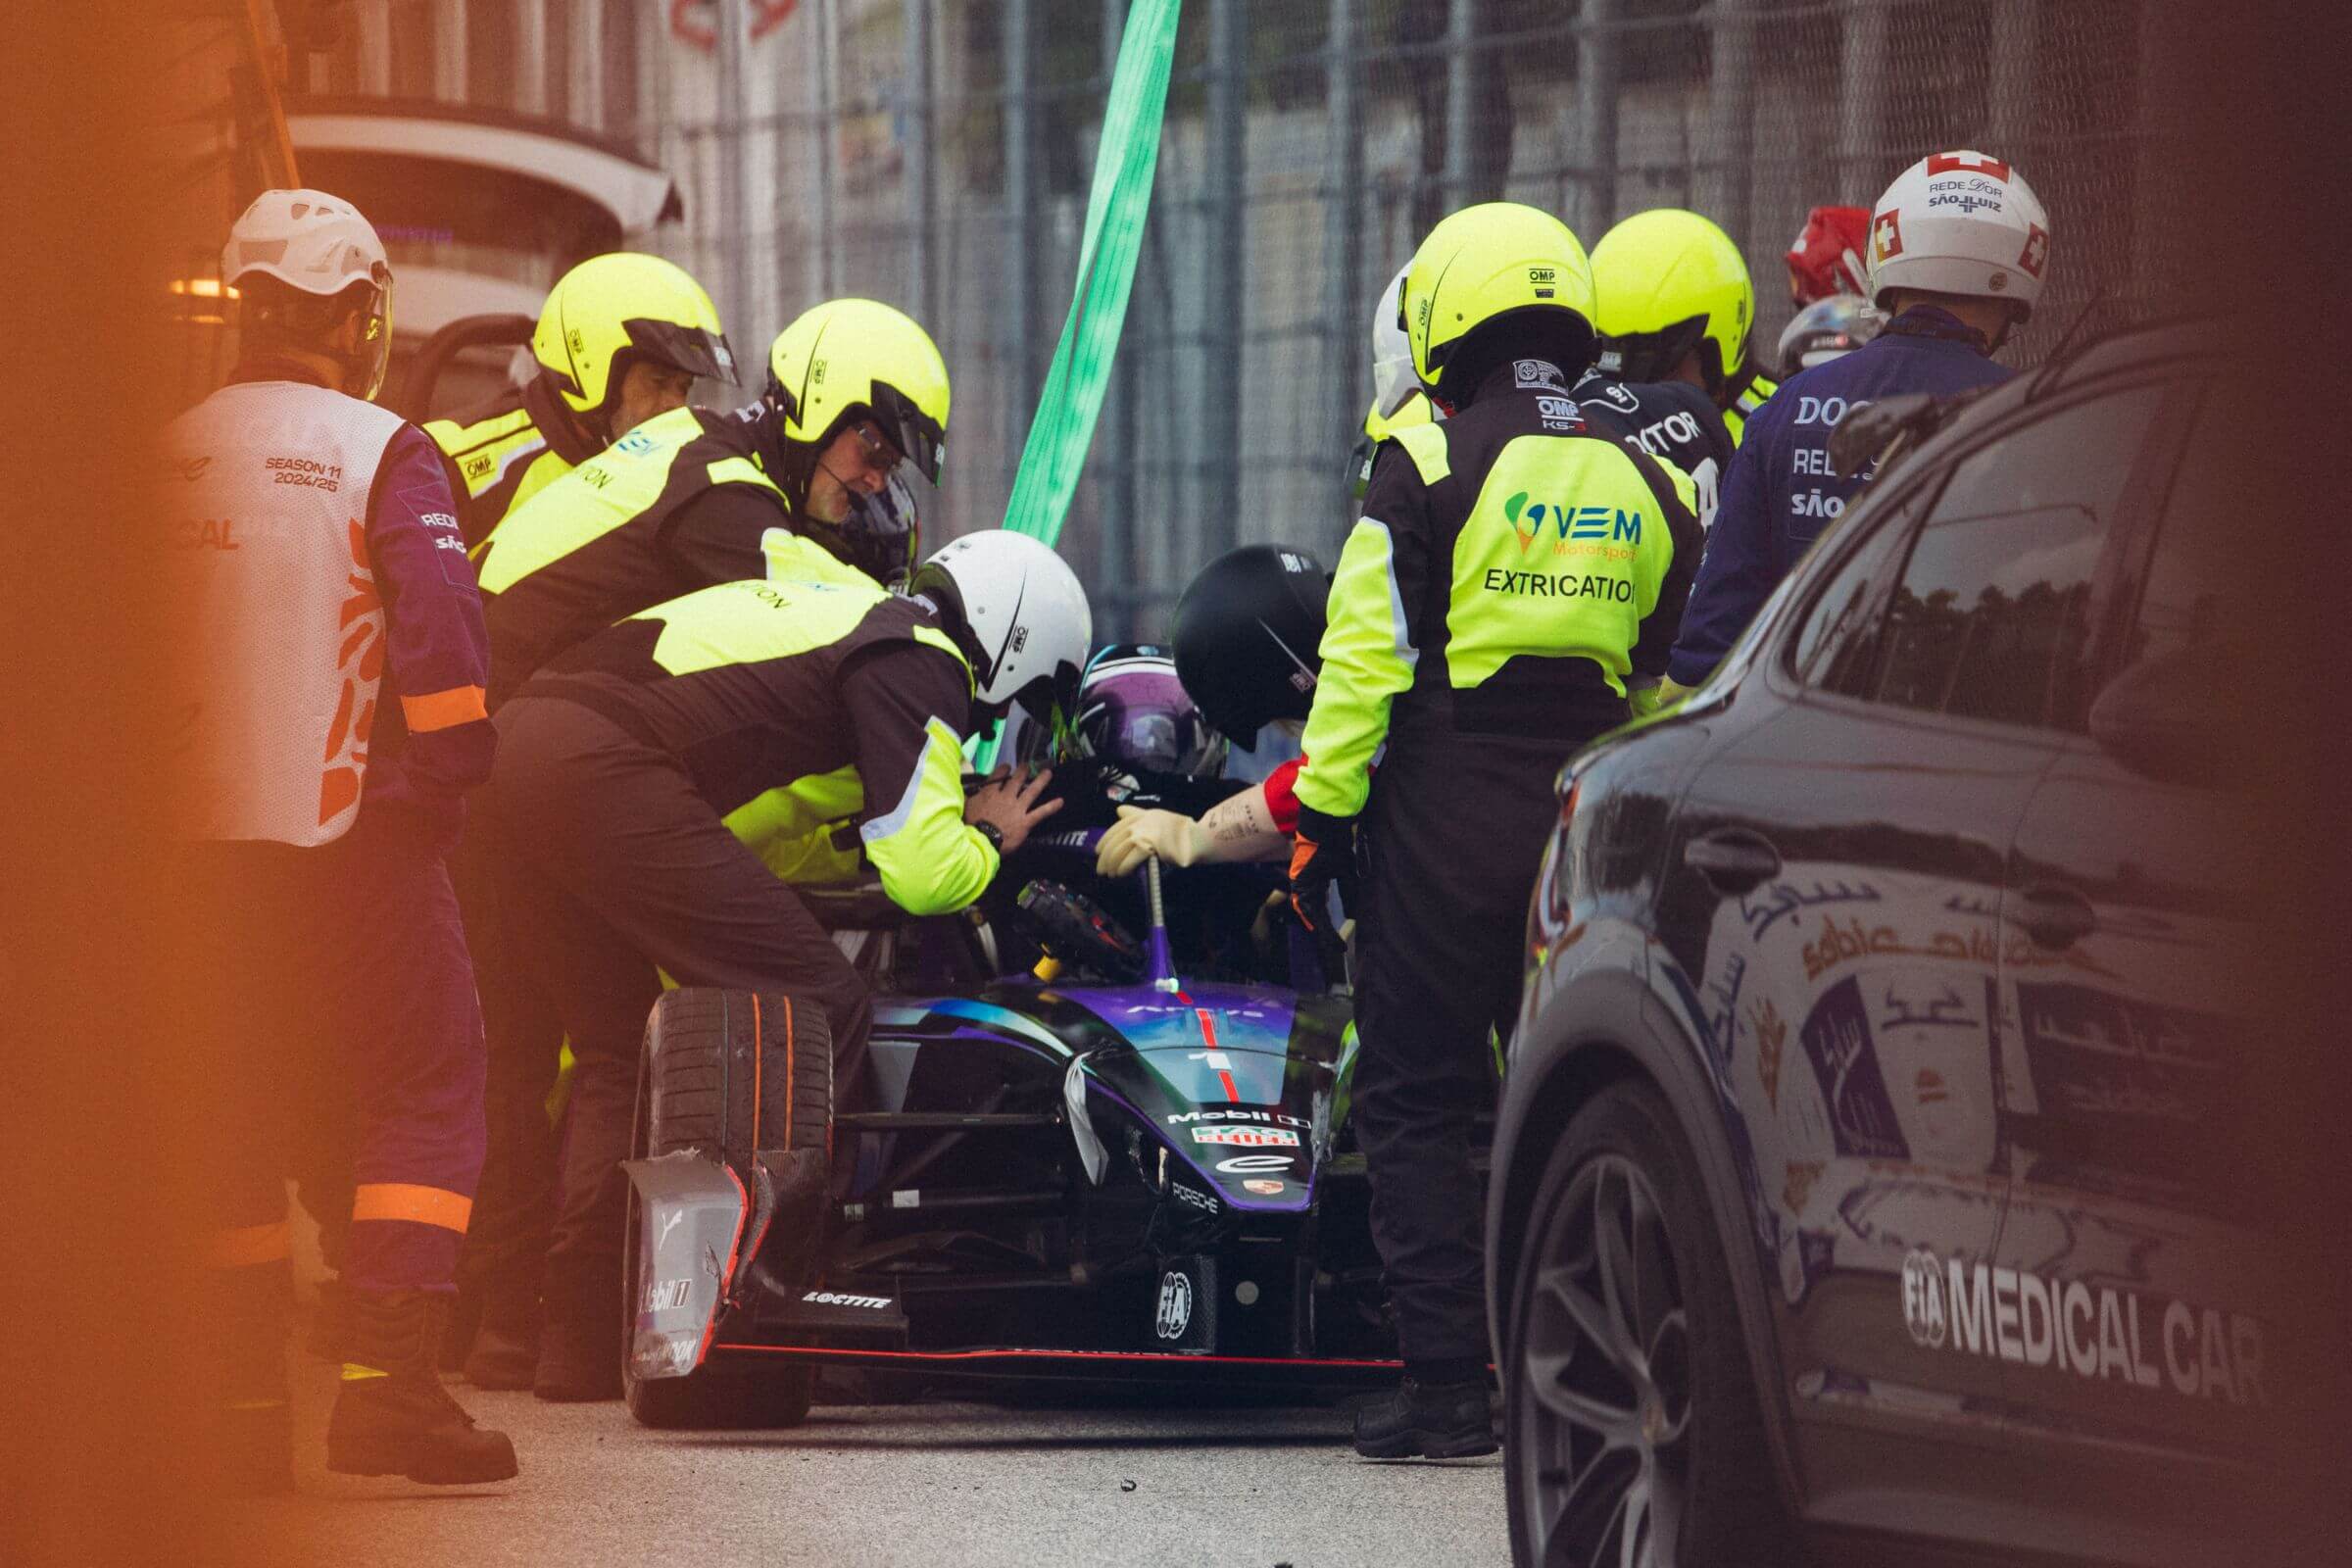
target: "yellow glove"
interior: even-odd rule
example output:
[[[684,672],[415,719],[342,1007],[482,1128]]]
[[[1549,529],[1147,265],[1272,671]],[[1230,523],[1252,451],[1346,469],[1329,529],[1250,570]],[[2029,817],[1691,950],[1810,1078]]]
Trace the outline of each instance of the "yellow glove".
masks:
[[[1630,713],[1638,720],[1672,708],[1689,696],[1693,689],[1682,686],[1666,676],[1644,681],[1638,678],[1628,681],[1628,699]]]
[[[1106,832],[1097,848],[1097,871],[1105,877],[1128,874],[1149,858],[1157,857],[1164,864],[1185,868],[1205,856],[1208,838],[1199,821],[1172,810],[1120,807],[1116,823]]]

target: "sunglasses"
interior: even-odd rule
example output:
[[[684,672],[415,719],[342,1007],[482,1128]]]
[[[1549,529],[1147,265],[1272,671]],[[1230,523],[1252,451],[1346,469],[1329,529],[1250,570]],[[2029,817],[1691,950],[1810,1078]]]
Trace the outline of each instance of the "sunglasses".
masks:
[[[904,457],[872,421],[862,421],[851,429],[856,438],[863,461],[869,472],[887,476],[904,461]]]

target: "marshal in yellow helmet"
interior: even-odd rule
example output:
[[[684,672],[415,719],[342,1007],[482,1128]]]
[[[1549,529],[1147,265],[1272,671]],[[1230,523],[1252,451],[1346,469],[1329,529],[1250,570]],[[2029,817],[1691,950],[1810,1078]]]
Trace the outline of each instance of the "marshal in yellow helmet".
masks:
[[[1680,209],[1654,209],[1624,220],[1605,234],[1591,254],[1597,309],[1594,323],[1601,335],[1600,368],[1621,379],[1640,383],[1690,378],[1691,369],[1719,407],[1728,406],[1743,385],[1755,311],[1754,289],[1743,258],[1727,233],[1702,215]]]
[[[672,263],[651,255],[617,252],[590,258],[564,272],[547,296],[532,342],[534,356],[572,412],[598,423],[606,422],[619,399],[629,366],[641,361],[698,377],[729,382],[736,380],[736,364],[711,298],[692,276]],[[611,429],[608,439],[624,432]]]
[[[1443,405],[1454,406],[1496,362],[1493,345],[1507,337],[1523,352],[1550,351],[1571,374],[1592,362],[1593,345],[1592,267],[1580,242],[1558,218],[1523,204],[1496,202],[1471,206],[1441,220],[1421,245],[1404,277],[1398,307],[1417,377]],[[1516,330],[1501,335],[1484,330],[1507,319]]]
[[[934,485],[939,481],[951,397],[948,369],[935,343],[919,324],[894,308],[871,300],[851,298],[829,301],[809,309],[783,330],[771,345],[766,399],[783,416],[786,440],[812,450],[823,448],[853,414],[869,413],[900,457]]]
[[[909,569],[921,550],[912,493],[898,470],[908,467],[936,485],[942,470],[951,397],[948,369],[934,341],[917,322],[890,306],[852,297],[825,302],[801,315],[771,344],[764,417],[779,445],[770,471],[793,511],[796,530],[808,533],[837,556],[885,583]]]

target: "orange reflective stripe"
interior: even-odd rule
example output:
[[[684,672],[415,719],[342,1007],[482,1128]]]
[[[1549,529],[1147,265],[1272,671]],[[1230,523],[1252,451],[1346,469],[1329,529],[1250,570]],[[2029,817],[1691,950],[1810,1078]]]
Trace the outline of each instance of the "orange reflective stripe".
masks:
[[[472,1200],[460,1194],[428,1186],[400,1183],[360,1184],[355,1194],[352,1216],[355,1221],[402,1220],[441,1227],[464,1234],[468,1226]]]
[[[210,1260],[215,1267],[227,1268],[262,1264],[287,1258],[290,1254],[290,1230],[287,1222],[283,1220],[268,1224],[221,1229],[214,1233],[210,1249]]]
[[[413,733],[423,733],[486,718],[485,690],[480,686],[466,686],[415,697],[404,696],[401,700],[409,730]]]

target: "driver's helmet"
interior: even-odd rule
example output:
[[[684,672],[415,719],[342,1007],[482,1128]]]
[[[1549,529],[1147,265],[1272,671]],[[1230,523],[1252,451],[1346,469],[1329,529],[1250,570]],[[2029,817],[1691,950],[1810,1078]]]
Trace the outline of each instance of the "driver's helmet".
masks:
[[[1884,319],[1860,295],[1842,294],[1816,301],[1797,314],[1780,335],[1778,350],[1783,379],[1848,353],[1874,338]]]
[[[1209,724],[1246,751],[1253,752],[1264,724],[1305,720],[1309,714],[1319,672],[1329,579],[1318,560],[1304,550],[1269,544],[1243,546],[1209,563],[1184,591],[1173,616],[1173,656],[1186,689]]]
[[[1226,738],[1210,727],[1178,677],[1174,661],[1165,647],[1146,644],[1112,644],[1099,651],[1090,661],[1082,678],[1074,718],[1060,760],[1052,756],[1055,738],[1047,724],[1024,724],[1017,738],[1017,757],[1025,764],[1043,764],[1074,758],[1097,758],[1130,771],[1206,779],[1221,774],[1228,748]]]

